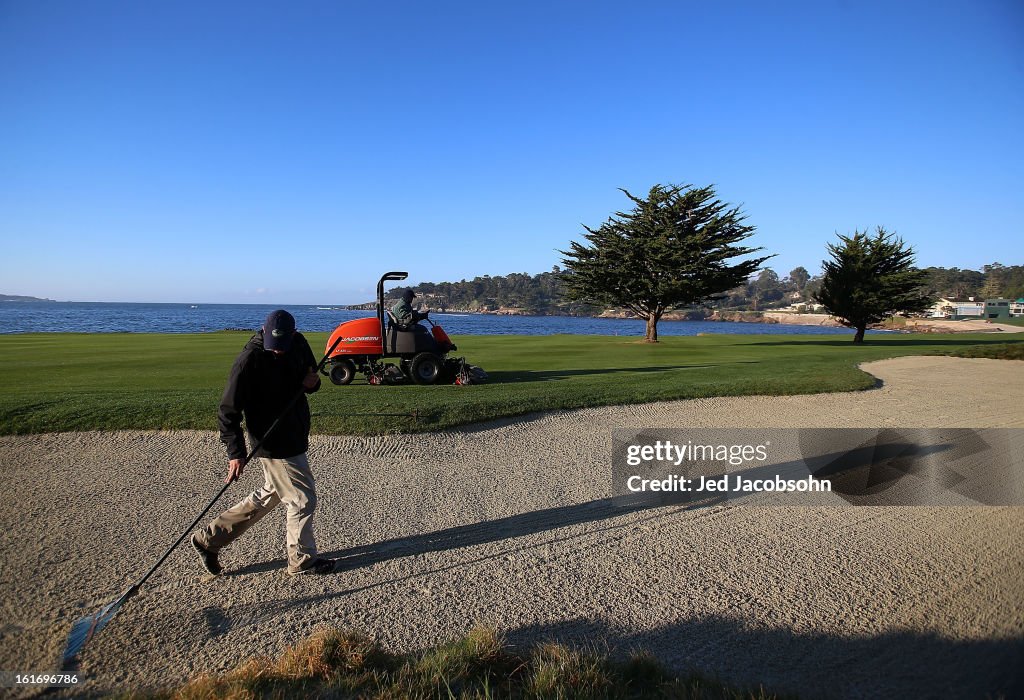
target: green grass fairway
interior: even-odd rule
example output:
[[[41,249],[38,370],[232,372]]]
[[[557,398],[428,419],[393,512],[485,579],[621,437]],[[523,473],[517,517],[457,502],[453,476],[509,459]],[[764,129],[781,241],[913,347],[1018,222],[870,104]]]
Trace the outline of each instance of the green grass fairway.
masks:
[[[1023,343],[1006,334],[896,334],[872,336],[859,347],[847,336],[761,335],[717,335],[666,338],[654,346],[630,338],[597,336],[460,336],[458,353],[488,371],[492,381],[479,386],[370,386],[360,377],[351,385],[338,388],[325,379],[322,390],[311,398],[314,433],[357,434],[427,430],[537,411],[711,396],[764,394],[777,395],[855,390],[872,387],[875,380],[855,367],[860,362],[904,355],[953,354],[969,348]],[[216,428],[217,404],[231,365],[250,333],[222,332],[209,334],[41,334],[0,336],[0,435],[77,430]],[[310,333],[308,337],[316,353],[323,351],[327,333]],[[420,412],[420,420],[359,414]]]

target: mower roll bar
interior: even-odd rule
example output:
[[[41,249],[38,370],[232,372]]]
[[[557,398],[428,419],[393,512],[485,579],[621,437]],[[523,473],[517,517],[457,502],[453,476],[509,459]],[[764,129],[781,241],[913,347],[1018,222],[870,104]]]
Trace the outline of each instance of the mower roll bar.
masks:
[[[377,314],[380,328],[381,342],[381,355],[386,354],[386,333],[384,303],[384,281],[398,281],[405,280],[408,276],[408,272],[398,271],[392,271],[384,274],[380,279],[377,286],[377,296],[378,300],[377,309]]]

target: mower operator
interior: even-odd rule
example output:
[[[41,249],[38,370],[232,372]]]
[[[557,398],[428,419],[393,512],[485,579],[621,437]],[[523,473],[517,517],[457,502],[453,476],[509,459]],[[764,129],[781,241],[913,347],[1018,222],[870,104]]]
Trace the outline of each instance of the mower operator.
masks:
[[[269,314],[262,328],[248,342],[234,363],[220,404],[219,421],[221,440],[227,448],[229,463],[226,481],[234,481],[242,475],[247,448],[241,422],[244,417],[249,439],[255,441],[266,435],[258,454],[263,469],[264,485],[224,512],[190,539],[205,569],[215,575],[223,571],[218,559],[219,552],[283,501],[286,509],[287,572],[292,575],[310,573],[322,574],[333,571],[335,561],[318,557],[312,521],[317,501],[314,480],[307,458],[310,412],[306,395],[321,388],[315,360],[307,339],[296,330],[294,317],[285,310],[275,310]],[[267,431],[280,415],[280,423],[268,436]]]
[[[400,330],[412,331],[419,321],[428,318],[429,312],[420,312],[413,309],[411,303],[414,297],[416,296],[412,289],[406,289],[403,293],[401,299],[395,303],[392,309],[392,313]]]

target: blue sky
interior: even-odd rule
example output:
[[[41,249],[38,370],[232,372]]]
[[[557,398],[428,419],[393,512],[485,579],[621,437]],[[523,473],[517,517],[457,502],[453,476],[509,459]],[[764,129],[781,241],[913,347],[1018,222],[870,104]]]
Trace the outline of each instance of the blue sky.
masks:
[[[627,204],[618,187],[644,194],[654,183],[716,184],[720,198],[742,206],[780,276],[799,264],[816,273],[833,234],[884,224],[917,248],[919,264],[977,268],[986,263],[1020,264],[1024,202],[1024,7],[1017,1],[737,3],[643,2],[391,2],[129,2],[0,0],[0,292],[71,300],[302,303],[345,303],[367,300],[381,271],[408,269],[411,282],[549,270],[568,243]]]

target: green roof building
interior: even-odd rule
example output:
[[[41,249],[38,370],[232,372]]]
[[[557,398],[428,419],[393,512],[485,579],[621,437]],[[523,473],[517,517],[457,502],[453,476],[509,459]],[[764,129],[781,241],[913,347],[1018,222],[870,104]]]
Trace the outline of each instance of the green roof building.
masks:
[[[1024,317],[1024,296],[1011,303],[1009,307],[1011,318],[1019,318]]]

